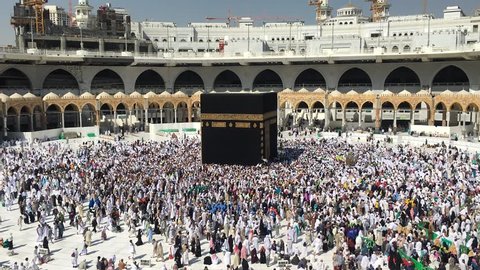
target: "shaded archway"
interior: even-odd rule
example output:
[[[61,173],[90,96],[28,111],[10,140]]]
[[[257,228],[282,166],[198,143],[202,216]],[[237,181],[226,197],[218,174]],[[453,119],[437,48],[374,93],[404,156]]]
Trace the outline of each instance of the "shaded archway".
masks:
[[[344,121],[346,118],[344,114],[345,110],[343,109],[341,104],[336,101],[331,103],[328,109],[328,114],[326,118],[326,127],[337,129],[343,128],[345,126],[346,122]]]
[[[307,126],[309,124],[310,120],[309,107],[307,103],[303,101],[302,101],[298,103],[295,110],[294,117],[295,125],[301,127]]]
[[[325,79],[321,73],[316,70],[310,68],[310,69],[305,70],[298,75],[295,81],[295,85],[294,86],[295,90],[302,89],[300,88],[305,88],[309,90],[313,90],[319,88],[324,88],[326,87],[326,83]]]
[[[393,131],[394,127],[395,108],[393,104],[390,102],[384,102],[381,106],[381,129],[384,131]]]
[[[100,126],[99,128],[101,133],[108,132],[114,132],[114,122],[113,124],[114,119],[113,114],[114,116],[114,109],[112,105],[108,103],[105,103],[100,106],[99,114],[100,112],[100,118],[99,120]]]
[[[32,85],[30,80],[26,74],[19,70],[14,68],[10,68],[0,74],[0,89],[8,89],[17,90],[21,89],[30,90],[32,89]]]
[[[23,106],[20,111],[19,118],[20,133],[21,132],[31,132],[32,130],[32,115],[30,110],[31,109],[26,106]]]
[[[163,92],[165,88],[165,83],[163,79],[160,74],[153,70],[146,70],[139,75],[136,80],[135,87],[135,91],[136,91],[142,94],[145,94],[151,91],[151,92],[158,93]]]
[[[118,126],[118,130],[115,130],[116,134],[118,132],[124,133],[127,129],[128,131],[128,119],[129,115],[128,114],[128,110],[127,106],[123,103],[119,103],[115,109],[114,114],[114,128]]]
[[[109,69],[105,69],[97,73],[93,79],[91,85],[91,89],[93,94],[98,94],[104,91],[108,93],[113,94],[119,92],[125,92],[124,83],[121,77],[115,72]]]
[[[372,102],[368,101],[361,105],[360,116],[361,124],[365,126],[365,127],[369,127],[373,128],[375,127],[374,125],[376,118],[374,107]]]
[[[352,68],[343,73],[343,74],[340,78],[338,84],[338,91],[349,91],[353,89],[358,92],[368,90],[372,88],[372,84],[371,79],[367,73],[361,69],[357,68]]]
[[[470,136],[474,136],[476,137],[478,136],[479,126],[479,111],[480,113],[479,106],[476,104],[472,103],[468,105],[466,109],[466,113],[464,121],[465,121],[464,125],[469,125],[468,130],[464,130],[466,131],[466,135]]]
[[[10,107],[7,111],[7,132],[17,132],[19,131],[18,122],[18,116],[17,112],[14,107]]]
[[[162,111],[159,104],[155,102],[153,102],[149,104],[148,109],[148,123],[161,123],[163,118],[162,115]]]
[[[384,84],[384,89],[389,90],[393,92],[399,92],[404,90],[411,91],[418,91],[421,87],[420,79],[416,73],[412,69],[405,67],[399,67],[392,71],[387,77]]]
[[[266,92],[271,91],[279,91],[283,90],[283,84],[282,80],[279,75],[275,72],[269,69],[268,69],[259,73],[255,78],[253,84],[253,90],[264,91]]]
[[[414,118],[413,112],[414,114],[414,112],[410,103],[406,102],[403,102],[398,105],[397,110],[395,114],[396,124],[397,131],[408,131],[411,129],[410,127]]]
[[[352,101],[349,101],[345,106],[345,111],[346,109],[345,116],[346,117],[345,121],[349,127],[348,126],[349,129],[358,126],[358,124],[360,117],[360,109],[357,103]],[[353,123],[350,127],[350,124],[349,123]]]
[[[144,113],[144,109],[142,105],[138,103],[134,103],[132,108],[130,117],[129,118],[129,125],[136,131],[143,131],[144,129],[145,117]]]
[[[86,127],[95,126],[97,121],[96,120],[96,114],[95,107],[91,104],[86,104],[82,107],[81,116],[82,120],[81,120],[83,128],[84,127]]]
[[[65,107],[64,114],[64,127],[67,128],[80,127],[80,113],[79,109],[76,105],[72,104],[70,104]]]
[[[179,123],[183,123],[188,122],[188,107],[186,103],[185,102],[181,102],[177,105],[176,112],[176,122]]]
[[[174,123],[175,119],[175,113],[174,106],[171,102],[167,102],[163,105],[162,109],[163,113],[162,123]]]
[[[199,90],[200,89],[204,89],[204,83],[202,78],[195,72],[189,70],[182,72],[176,79],[174,85],[174,92],[181,91],[185,93],[190,96],[195,92]]]
[[[458,103],[454,102],[450,107],[449,112],[447,116],[447,126],[457,126],[461,125],[462,121],[463,114],[463,110],[462,106]]]
[[[312,117],[313,125],[319,128],[324,128],[325,124],[325,107],[323,103],[319,101],[317,101],[313,103],[312,108]]]
[[[434,123],[437,127],[437,125],[442,126],[447,126],[447,108],[443,102],[439,102],[435,107],[435,110]]]
[[[430,105],[425,102],[421,102],[416,105],[415,110],[413,114],[413,121],[414,125],[428,125],[428,122],[431,116],[430,113],[431,115]]]
[[[197,101],[192,104],[192,122],[200,122],[201,120],[201,107],[200,102]]]
[[[62,126],[62,114],[61,109],[58,105],[54,104],[48,106],[46,112],[46,123],[47,129],[52,129],[61,128]]]
[[[46,89],[51,89],[53,90],[62,89],[66,92],[70,92],[75,93],[80,88],[76,79],[72,74],[65,70],[61,69],[57,69],[48,74],[43,83],[43,88]]]
[[[43,130],[43,119],[44,115],[40,106],[35,106],[33,110],[33,116],[32,114],[33,124],[33,131]]]
[[[452,91],[469,90],[470,88],[470,82],[468,77],[464,71],[456,66],[450,65],[440,70],[435,76],[432,82],[432,91],[438,92],[447,90],[447,89]]]
[[[215,79],[214,83],[214,87],[215,91],[220,92],[227,91],[241,91],[242,89],[242,84],[240,79],[237,74],[232,71],[228,70],[221,72]]]

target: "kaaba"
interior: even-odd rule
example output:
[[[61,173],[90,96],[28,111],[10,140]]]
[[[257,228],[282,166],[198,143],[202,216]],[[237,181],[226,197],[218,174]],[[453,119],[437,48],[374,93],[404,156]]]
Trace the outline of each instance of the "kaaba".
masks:
[[[202,162],[205,164],[254,165],[261,163],[265,160],[271,160],[277,156],[277,93],[208,93],[201,95],[201,118],[202,126],[201,130],[202,142]]]

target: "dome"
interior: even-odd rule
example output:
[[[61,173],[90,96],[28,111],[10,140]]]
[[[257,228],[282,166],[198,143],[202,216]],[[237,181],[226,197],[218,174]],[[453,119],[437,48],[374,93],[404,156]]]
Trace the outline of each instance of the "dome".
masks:
[[[11,95],[10,98],[13,99],[23,99],[23,96],[17,93],[15,93]]]
[[[49,93],[43,97],[44,102],[46,100],[55,99],[59,99],[60,97],[56,94],[52,92]]]
[[[307,89],[303,88],[298,91],[300,93],[309,93],[309,91]]]
[[[394,93],[388,90],[383,91],[380,95],[385,96],[389,96],[394,95]]]
[[[117,92],[114,96],[114,98],[124,98],[128,96],[124,93],[122,92]]]
[[[418,95],[430,95],[430,93],[428,91],[424,90],[420,90],[420,91],[415,94]]]
[[[89,92],[87,92],[83,93],[80,97],[80,98],[85,99],[94,99],[95,97],[94,95]]]
[[[400,96],[410,96],[411,94],[409,91],[405,90],[404,90],[399,93],[397,94]]]
[[[66,93],[62,98],[63,99],[73,99],[78,98],[76,95],[70,92]]]
[[[181,91],[179,91],[175,93],[174,92],[173,96],[178,97],[188,97],[188,95]]]
[[[191,96],[200,96],[203,92],[204,91],[200,91],[200,90],[196,92]]]
[[[133,92],[129,95],[129,96],[133,98],[143,98],[143,97],[139,92],[135,91]]]
[[[283,93],[292,93],[295,91],[291,90],[293,89],[287,88],[282,91],[280,92]]]
[[[345,94],[348,95],[356,95],[359,93],[353,90],[350,90],[350,91]]]
[[[373,90],[369,90],[365,92],[364,91],[363,95],[375,95],[375,92],[371,91]]]
[[[330,95],[333,96],[337,96],[341,95],[341,92],[337,91],[339,90],[335,90],[331,92]]]
[[[104,99],[111,98],[113,97],[109,94],[105,92],[100,93],[99,96],[98,94],[96,98],[99,99]]]
[[[3,93],[0,93],[0,101],[2,102],[6,102],[10,100],[10,97],[7,95]]]
[[[440,95],[453,95],[454,93],[453,92],[449,90],[447,90],[443,91]]]
[[[327,92],[325,90],[321,88],[316,88],[318,89],[314,90],[314,94],[315,93],[325,94]]]
[[[462,91],[457,92],[457,94],[462,95],[467,95],[471,94],[471,93],[465,90],[460,90]]]
[[[144,95],[145,98],[152,98],[157,96],[158,95],[153,92],[151,91]]]
[[[26,94],[22,96],[27,99],[37,98],[38,97],[31,93],[26,93]]]

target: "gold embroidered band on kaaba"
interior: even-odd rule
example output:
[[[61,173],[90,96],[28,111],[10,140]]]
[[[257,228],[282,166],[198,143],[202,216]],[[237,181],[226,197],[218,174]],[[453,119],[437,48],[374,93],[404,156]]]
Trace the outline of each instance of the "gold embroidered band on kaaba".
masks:
[[[222,114],[209,113],[202,113],[201,116],[201,120],[226,121],[263,121],[277,116],[277,111],[273,111],[262,114],[227,114],[221,113]]]

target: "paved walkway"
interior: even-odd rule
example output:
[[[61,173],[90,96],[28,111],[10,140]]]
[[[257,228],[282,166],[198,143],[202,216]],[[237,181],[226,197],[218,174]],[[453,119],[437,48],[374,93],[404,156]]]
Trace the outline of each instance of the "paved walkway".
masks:
[[[7,253],[7,249],[0,249],[0,266],[7,265],[12,265],[15,261],[19,264],[27,258],[31,261],[34,253],[34,247],[42,244],[34,241],[37,241],[36,229],[38,222],[31,224],[24,224],[21,231],[17,223],[19,216],[18,205],[15,204],[9,212],[5,207],[0,206],[0,216],[2,220],[0,224],[0,238],[7,239],[12,235],[14,244],[14,255],[10,257]],[[132,239],[135,243],[136,238],[128,238],[128,232],[116,233],[107,230],[107,235],[108,239],[105,241],[101,240],[100,232],[94,234],[92,238],[93,243],[86,256],[79,256],[79,262],[85,260],[89,266],[88,269],[96,269],[97,255],[109,259],[115,255],[117,260],[123,259],[131,266],[133,260],[128,260],[129,254],[129,240]],[[81,234],[77,234],[77,230],[66,222],[65,225],[64,239],[49,244],[51,252],[51,259],[47,264],[39,265],[40,269],[72,269],[71,259],[70,255],[76,247],[79,252],[82,250],[83,238]],[[186,269],[204,269],[203,258],[208,255],[209,245],[205,238],[202,242],[202,257],[196,258],[190,252],[190,265]],[[137,247],[137,254],[136,258],[137,262],[144,259],[151,259],[152,251],[152,244],[146,243],[144,245]],[[333,250],[316,258],[311,253],[309,256],[312,262],[322,259],[329,268],[332,269],[332,256]],[[153,267],[148,267],[142,266],[142,269],[160,269],[165,265],[167,269],[172,269],[173,264],[173,260],[169,260],[164,262],[157,262],[152,258]],[[140,139],[150,139],[149,134],[145,134],[140,133],[125,137],[127,141],[134,141]],[[155,235],[154,239],[162,241],[164,253],[166,259],[169,246],[164,237],[159,235]],[[76,148],[84,142],[93,140],[91,139],[69,140],[70,147]],[[271,269],[278,268],[277,263],[269,267],[265,265],[255,264],[250,266],[254,269]],[[272,239],[279,241],[280,237],[286,240],[286,223],[283,223],[280,232],[280,236]],[[208,269],[226,269],[225,264],[221,263],[219,265],[213,266],[208,266]],[[303,243],[303,234],[299,239],[298,243],[294,244],[294,249],[300,247]],[[48,216],[47,222],[52,225],[52,216]],[[220,259],[224,259],[222,254],[217,254]],[[122,222],[122,229],[128,228]],[[98,227],[101,227],[106,224],[102,224]],[[142,239],[146,241],[146,236]]]

